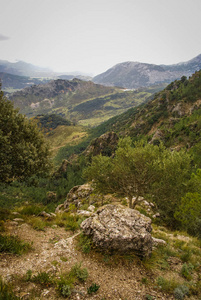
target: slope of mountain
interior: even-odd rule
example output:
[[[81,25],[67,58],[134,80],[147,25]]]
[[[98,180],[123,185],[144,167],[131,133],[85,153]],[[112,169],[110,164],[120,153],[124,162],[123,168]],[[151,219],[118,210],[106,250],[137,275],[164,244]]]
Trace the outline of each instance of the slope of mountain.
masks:
[[[2,84],[2,90],[6,93],[10,93],[24,88],[29,86],[34,85],[40,84],[48,82],[48,80],[46,79],[32,78],[25,76],[12,75],[12,74],[0,72],[0,80]]]
[[[0,72],[8,73],[14,75],[22,76],[35,77],[52,77],[53,73],[53,71],[47,68],[42,68],[22,61],[19,61],[14,63],[2,60],[0,60]]]
[[[179,80],[177,80],[168,85],[163,91],[156,93],[153,99],[147,103],[131,109],[123,114],[113,118],[93,129],[93,134],[99,135],[111,130],[121,134],[122,135],[129,135],[135,140],[143,137],[154,143],[158,143],[161,141],[168,147],[175,147],[177,148],[186,147],[190,148],[201,142],[201,71],[197,71],[188,79],[184,76]]]
[[[103,73],[98,75],[93,78],[93,82],[106,85],[115,86],[122,86],[130,89],[148,86],[155,84],[162,83],[169,83],[174,80],[180,78],[184,75],[186,76],[190,76],[196,71],[201,70],[201,54],[191,60],[186,62],[173,65],[159,65],[149,64],[137,62],[126,62],[118,64]]]
[[[60,114],[64,116],[71,121],[75,122],[79,121],[81,125],[97,125],[115,115],[119,114],[132,107],[138,105],[143,102],[155,92],[162,89],[162,86],[157,86],[146,89],[142,89],[138,91],[125,91],[121,89],[95,84],[89,81],[82,81],[78,79],[74,79],[70,81],[60,79],[58,80],[54,80],[42,85],[37,85],[28,87],[9,96],[9,99],[13,101],[15,106],[16,107],[20,108],[20,112],[30,117],[40,114],[45,114],[49,113]]]
[[[30,77],[50,78],[54,79],[58,78],[63,79],[67,79],[69,80],[75,78],[75,77],[81,79],[86,80],[90,80],[91,78],[92,77],[87,74],[83,74],[82,72],[70,72],[72,73],[67,72],[63,73],[55,72],[52,70],[48,68],[44,68],[27,63],[23,61],[14,62],[14,63],[3,60],[0,60],[0,72],[4,73],[8,73],[14,75]]]

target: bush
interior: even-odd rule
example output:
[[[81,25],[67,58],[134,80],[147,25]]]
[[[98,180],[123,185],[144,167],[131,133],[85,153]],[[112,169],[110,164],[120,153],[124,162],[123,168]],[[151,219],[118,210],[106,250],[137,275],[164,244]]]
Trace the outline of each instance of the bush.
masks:
[[[87,277],[88,279],[88,272],[86,268],[81,268],[81,263],[79,264],[74,264],[76,265],[72,267],[70,273],[70,275],[74,276],[79,279],[79,280],[83,282],[86,281]]]
[[[30,278],[30,281],[41,284],[42,285],[47,286],[51,286],[53,284],[53,280],[51,276],[48,273],[44,272],[38,272],[38,274],[33,276],[34,277]]]
[[[194,268],[194,266],[190,263],[188,264],[184,263],[181,269],[181,275],[188,280],[191,280],[192,278],[191,274]]]
[[[78,246],[82,251],[84,253],[89,253],[91,251],[92,241],[90,238],[90,237],[87,236],[82,233],[81,233],[78,240]]]
[[[46,222],[45,222],[39,217],[33,217],[35,216],[31,217],[27,220],[27,223],[31,225],[33,228],[34,229],[40,231],[44,231],[45,225],[46,227]]]
[[[44,207],[38,205],[32,204],[34,205],[29,205],[25,206],[20,209],[20,213],[23,215],[36,215],[36,216],[45,209],[44,208]]]
[[[75,282],[75,278],[74,278],[68,274],[62,274],[59,279],[56,283],[57,283],[57,289],[60,295],[64,297],[69,297],[71,295],[74,282]]]
[[[100,287],[100,286],[95,283],[94,283],[88,288],[87,289],[88,294],[96,293]]]
[[[11,285],[4,282],[2,278],[0,276],[0,300],[20,300],[21,298],[16,296],[13,291]]]
[[[174,291],[174,290],[178,285],[178,283],[174,280],[176,279],[171,279],[169,280],[164,278],[164,277],[161,276],[157,278],[157,284],[162,291],[170,293]]]
[[[22,254],[26,252],[31,249],[31,248],[30,244],[22,241],[17,237],[8,235],[1,235],[0,233],[0,253],[2,252],[16,254]]]
[[[174,294],[175,299],[182,300],[183,300],[185,296],[189,294],[189,289],[188,287],[184,285],[182,285],[178,286],[176,289],[175,287]]]

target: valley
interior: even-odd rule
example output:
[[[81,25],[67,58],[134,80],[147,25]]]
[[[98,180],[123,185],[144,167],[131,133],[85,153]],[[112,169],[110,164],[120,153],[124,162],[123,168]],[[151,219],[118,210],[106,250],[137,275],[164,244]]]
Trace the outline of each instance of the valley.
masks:
[[[7,96],[9,100],[0,94],[0,298],[17,300],[62,299],[139,300],[178,299],[200,300],[201,292],[201,155],[201,71],[196,71],[187,78],[185,74],[169,83],[165,81],[154,85],[149,85],[130,90],[125,87],[108,86],[78,79],[56,79],[24,88]],[[175,65],[176,72],[186,70],[183,65]],[[199,66],[199,57],[191,62],[192,67]],[[141,85],[145,80],[137,75]]]

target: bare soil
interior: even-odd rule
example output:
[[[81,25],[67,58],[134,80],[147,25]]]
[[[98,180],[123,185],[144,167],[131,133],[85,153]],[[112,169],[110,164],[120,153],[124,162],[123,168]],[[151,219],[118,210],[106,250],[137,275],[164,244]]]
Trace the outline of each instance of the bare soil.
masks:
[[[28,270],[32,270],[33,274],[37,274],[37,272],[45,271],[59,278],[61,273],[68,272],[75,263],[82,263],[82,267],[87,268],[89,276],[86,282],[81,284],[77,283],[70,299],[94,299],[133,300],[150,299],[145,296],[150,295],[154,299],[173,299],[175,298],[160,292],[154,288],[154,281],[158,275],[151,271],[147,271],[144,267],[140,259],[136,258],[134,260],[129,258],[127,260],[117,256],[109,256],[93,251],[88,254],[84,254],[78,249],[76,240],[79,233],[73,234],[63,228],[58,227],[54,228],[47,227],[44,231],[36,231],[29,225],[25,223],[18,225],[14,222],[7,222],[7,233],[17,236],[24,241],[32,243],[33,249],[26,254],[20,256],[3,254],[0,255],[0,275],[8,281],[13,282],[16,293],[24,299],[63,299],[57,292],[54,287],[43,287],[39,284],[27,282],[23,279]],[[87,288],[94,282],[100,286],[98,292],[91,295],[87,294]],[[147,279],[145,284],[143,280]]]

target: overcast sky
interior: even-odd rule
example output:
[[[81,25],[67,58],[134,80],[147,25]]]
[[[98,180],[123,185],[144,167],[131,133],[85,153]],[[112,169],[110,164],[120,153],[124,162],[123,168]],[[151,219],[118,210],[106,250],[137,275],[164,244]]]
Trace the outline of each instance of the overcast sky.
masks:
[[[118,63],[126,61],[136,61],[157,64],[172,64],[189,60],[201,53],[201,19],[200,15],[201,9],[201,0],[0,0],[1,13],[0,22],[0,59],[12,61],[22,60],[40,66],[49,67],[55,71],[68,72],[79,71],[96,75],[103,72]]]

